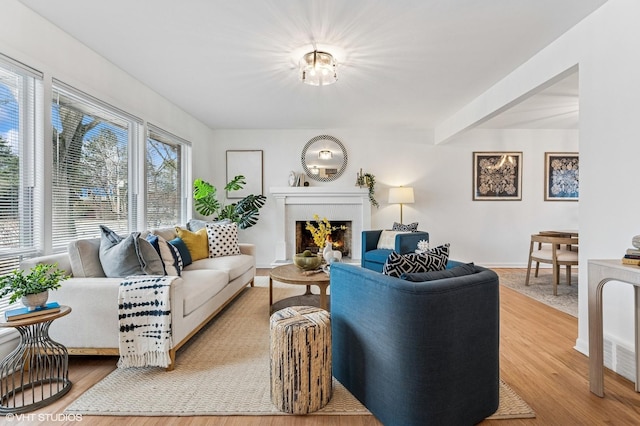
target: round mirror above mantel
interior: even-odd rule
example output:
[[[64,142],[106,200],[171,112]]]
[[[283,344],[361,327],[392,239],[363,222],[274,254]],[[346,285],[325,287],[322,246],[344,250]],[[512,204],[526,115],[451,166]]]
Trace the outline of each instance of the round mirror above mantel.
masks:
[[[347,152],[343,144],[337,138],[327,135],[319,135],[308,141],[302,150],[301,161],[306,174],[309,178],[317,181],[326,182],[335,180],[342,175],[347,165]]]

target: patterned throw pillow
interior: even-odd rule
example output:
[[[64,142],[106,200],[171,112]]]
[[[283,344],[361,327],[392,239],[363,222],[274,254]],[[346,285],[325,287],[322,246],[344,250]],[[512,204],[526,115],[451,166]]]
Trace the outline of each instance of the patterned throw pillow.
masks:
[[[401,255],[394,251],[388,257],[383,267],[383,274],[399,278],[403,274],[444,270],[448,261],[450,244],[448,243],[422,253],[412,253]]]
[[[207,223],[206,228],[209,244],[209,257],[212,258],[240,254],[240,249],[238,243],[238,232],[237,223],[220,224],[214,223]]]
[[[174,250],[174,255],[177,251],[178,255],[176,256],[180,259],[181,265],[180,270],[186,267],[192,263],[192,259],[189,250],[184,242],[181,238],[177,237],[167,242],[172,246]]]
[[[207,231],[204,229],[194,232],[188,230],[177,226],[176,231],[177,236],[183,240],[187,247],[191,256],[191,260],[194,261],[207,258],[208,256],[208,242]]]
[[[166,243],[168,247],[171,251],[172,257],[173,255],[174,265],[175,269],[178,276],[181,276],[184,266],[185,266],[180,252],[179,249],[168,241],[166,241]],[[173,274],[167,273],[167,275],[171,275]]]
[[[175,250],[172,247],[162,236],[152,234],[148,234],[146,238],[156,250],[160,256],[164,265],[165,275],[174,276],[181,276],[180,272],[178,259],[175,253],[180,253]]]
[[[418,232],[418,222],[414,222],[410,224],[406,225],[400,223],[394,222],[392,227],[392,231],[414,232]]]

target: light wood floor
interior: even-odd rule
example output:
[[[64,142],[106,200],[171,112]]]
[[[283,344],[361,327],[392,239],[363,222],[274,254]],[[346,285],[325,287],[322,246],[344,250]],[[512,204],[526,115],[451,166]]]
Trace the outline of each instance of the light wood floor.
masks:
[[[577,334],[577,319],[533,300],[510,289],[501,286],[501,377],[533,407],[537,417],[533,419],[484,421],[481,425],[636,425],[640,424],[640,395],[634,391],[633,383],[607,370],[605,376],[605,398],[599,398],[589,392],[587,358],[573,349]],[[74,384],[71,391],[61,400],[45,408],[23,415],[22,419],[30,421],[21,424],[94,425],[199,425],[203,424],[233,426],[257,425],[261,426],[314,425],[359,425],[381,425],[372,416],[273,416],[251,417],[244,416],[222,417],[125,417],[85,416],[81,422],[65,419],[63,414],[64,408],[91,386],[115,369],[116,357],[72,357],[70,363],[70,378]],[[12,422],[5,420],[6,424],[17,425],[19,418],[14,418]],[[258,275],[266,275],[266,270],[260,270]]]

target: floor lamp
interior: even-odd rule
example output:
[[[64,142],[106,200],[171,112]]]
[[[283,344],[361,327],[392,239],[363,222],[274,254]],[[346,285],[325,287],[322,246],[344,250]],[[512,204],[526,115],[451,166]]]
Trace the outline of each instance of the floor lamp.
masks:
[[[412,187],[400,187],[396,188],[389,188],[389,204],[400,204],[400,223],[403,224],[403,204],[410,204],[414,203],[414,192]]]

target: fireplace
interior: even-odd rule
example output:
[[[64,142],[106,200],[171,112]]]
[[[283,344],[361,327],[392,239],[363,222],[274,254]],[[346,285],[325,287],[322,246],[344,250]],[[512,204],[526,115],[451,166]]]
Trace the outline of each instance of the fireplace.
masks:
[[[276,215],[277,219],[274,223],[277,238],[274,244],[275,254],[274,266],[290,262],[294,254],[302,251],[298,245],[296,233],[297,222],[312,221],[315,213],[322,218],[326,217],[335,226],[337,221],[350,222],[350,229],[347,234],[342,236],[344,246],[343,250],[348,250],[350,261],[355,263],[359,262],[361,253],[361,230],[371,229],[371,206],[369,201],[367,188],[352,187],[316,186],[312,187],[273,187],[269,189],[276,205]]]
[[[333,244],[333,249],[341,252],[343,258],[351,257],[352,222],[344,220],[332,220],[330,220],[332,227],[343,227],[346,229],[336,229],[329,235],[329,239]],[[296,221],[295,228],[296,253],[300,253],[308,249],[313,253],[317,253],[322,249],[315,244],[313,237],[310,231],[306,229],[306,221]],[[309,220],[312,225],[317,227],[317,221]]]

